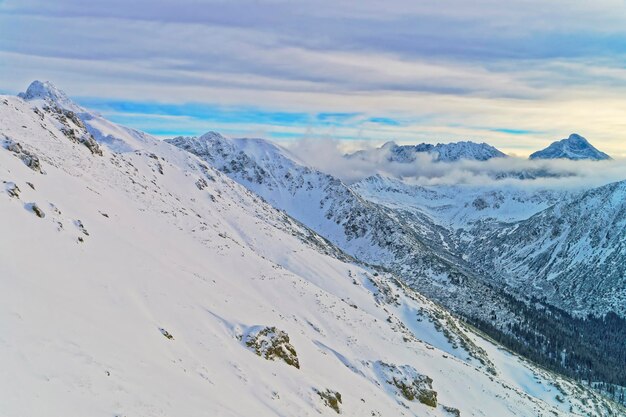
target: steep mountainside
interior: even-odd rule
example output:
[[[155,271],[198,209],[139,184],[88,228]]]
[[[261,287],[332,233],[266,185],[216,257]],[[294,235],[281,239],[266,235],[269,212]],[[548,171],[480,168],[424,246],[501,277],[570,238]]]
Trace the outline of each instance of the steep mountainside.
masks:
[[[496,271],[491,264],[471,255],[466,246],[478,237],[487,235],[503,227],[502,218],[518,220],[539,212],[566,195],[562,193],[480,190],[461,188],[436,191],[435,207],[421,207],[400,204],[396,201],[369,201],[358,193],[361,189],[348,187],[339,180],[300,164],[291,158],[288,152],[266,141],[243,139],[231,140],[214,133],[198,138],[176,138],[171,142],[201,157],[275,206],[285,211],[361,261],[382,266],[397,274],[407,284],[458,313],[494,337],[545,366],[575,377],[626,384],[625,362],[619,337],[626,333],[626,327],[618,319],[617,328],[610,322],[591,322],[573,317],[559,305],[546,304],[537,298],[543,295],[539,290],[521,290],[508,286],[504,280],[492,278]],[[573,350],[566,361],[561,359],[561,345]],[[457,204],[465,198],[468,207],[459,208]],[[449,198],[451,207],[437,205]],[[423,189],[416,194],[430,195],[429,190]],[[606,337],[610,333],[616,337]]]
[[[546,148],[530,155],[529,159],[560,159],[583,160],[607,160],[612,158],[605,153],[598,150],[583,137],[577,134],[572,134],[566,139],[564,139],[554,142]]]
[[[506,284],[522,292],[538,294],[551,304],[560,306],[574,313],[602,315],[612,311],[626,317],[626,181],[611,184],[576,195],[549,208],[527,219],[497,230],[474,242],[469,249],[474,262],[491,267]]]
[[[219,169],[263,198],[273,206],[283,210],[362,262],[382,266],[401,275],[403,280],[414,288],[453,309],[481,320],[489,320],[494,309],[503,322],[516,320],[507,309],[507,303],[501,295],[471,271],[466,261],[456,255],[455,244],[448,230],[436,224],[426,215],[416,210],[395,210],[366,200],[338,179],[301,164],[284,149],[261,139],[228,139],[213,131],[199,137],[179,137],[167,141],[198,156]],[[485,305],[495,306],[486,310]]]
[[[580,386],[528,364],[473,332],[445,311],[401,284],[391,275],[358,264],[328,242],[194,156],[146,135],[132,152],[114,152],[93,144],[88,129],[67,110],[35,101],[27,103],[18,98],[0,96],[0,223],[3,235],[0,251],[0,324],[0,355],[3,359],[0,408],[6,416],[124,416],[206,416],[344,415],[503,416],[619,416],[624,410]],[[133,142],[134,135],[116,137],[119,142]]]
[[[347,158],[366,159],[378,161],[381,160],[404,163],[414,162],[419,154],[424,154],[428,155],[438,162],[450,162],[462,160],[473,160],[484,161],[493,158],[507,157],[506,155],[494,147],[485,143],[476,143],[468,141],[463,141],[459,142],[445,144],[439,143],[435,145],[423,143],[416,145],[398,145],[393,142],[388,142],[378,148],[367,150],[362,150],[346,155]]]

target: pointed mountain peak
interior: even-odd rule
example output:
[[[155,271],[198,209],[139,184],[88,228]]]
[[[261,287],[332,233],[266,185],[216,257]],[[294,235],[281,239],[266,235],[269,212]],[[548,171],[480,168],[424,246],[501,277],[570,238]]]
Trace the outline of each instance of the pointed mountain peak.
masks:
[[[214,131],[209,131],[201,135],[199,139],[206,140],[214,140],[225,139],[225,137],[218,132]]]
[[[76,104],[61,90],[52,83],[48,81],[43,81],[36,80],[32,82],[24,93],[19,93],[17,96],[27,101],[36,100],[41,100],[50,101],[66,109],[76,112],[81,112],[85,110]]]
[[[18,96],[26,100],[41,99],[50,99],[54,101],[58,101],[69,100],[67,96],[63,91],[59,89],[52,83],[48,81],[44,81],[34,80],[29,86],[26,91],[26,92],[18,94]]]
[[[387,141],[379,148],[384,149],[390,149],[394,148],[398,146],[394,141]]]
[[[568,138],[554,142],[546,148],[530,155],[529,159],[559,159],[582,160],[607,160],[612,158],[605,153],[600,151],[588,142],[583,136],[573,133]]]

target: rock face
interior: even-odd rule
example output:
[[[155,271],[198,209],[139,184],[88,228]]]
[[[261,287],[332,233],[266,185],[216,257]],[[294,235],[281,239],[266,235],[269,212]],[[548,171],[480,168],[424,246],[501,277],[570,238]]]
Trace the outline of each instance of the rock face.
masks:
[[[268,360],[281,360],[289,365],[299,369],[300,368],[299,361],[295,349],[290,343],[290,339],[287,333],[272,326],[273,327],[255,327],[247,333],[244,338],[244,344],[258,355]]]
[[[398,145],[393,142],[388,142],[378,148],[370,150],[362,150],[345,156],[350,159],[365,159],[386,160],[389,162],[410,163],[415,161],[420,153],[428,155],[438,162],[452,162],[462,160],[470,160],[485,161],[494,158],[506,157],[506,155],[494,147],[485,143],[477,143],[469,141],[461,141],[447,144],[439,143],[435,145],[424,143],[416,145]]]
[[[431,407],[437,407],[437,392],[432,389],[432,379],[426,375],[418,373],[414,368],[409,365],[404,365],[400,366],[389,364],[380,361],[375,363],[374,367],[380,379],[400,395],[409,401],[418,401]]]
[[[598,150],[583,137],[577,134],[572,134],[566,139],[564,139],[554,142],[546,148],[530,155],[529,159],[559,159],[582,160],[608,160],[612,158],[605,153]]]

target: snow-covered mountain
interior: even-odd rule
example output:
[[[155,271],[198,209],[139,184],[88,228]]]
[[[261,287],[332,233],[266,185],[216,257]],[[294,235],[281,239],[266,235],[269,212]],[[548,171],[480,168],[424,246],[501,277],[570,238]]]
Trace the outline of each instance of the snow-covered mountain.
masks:
[[[620,366],[619,355],[613,355],[616,344],[607,338],[607,345],[601,343],[589,350],[577,334],[584,334],[585,341],[608,329],[610,325],[601,324],[590,328],[587,323],[571,317],[553,305],[532,301],[540,292],[511,291],[504,280],[495,278],[491,264],[478,262],[467,251],[472,241],[503,227],[504,221],[522,220],[549,207],[568,193],[545,191],[506,190],[454,187],[440,189],[410,186],[378,176],[349,187],[338,179],[301,164],[284,149],[261,139],[229,139],[212,132],[197,138],[175,138],[170,142],[200,157],[267,201],[309,227],[353,257],[368,264],[380,266],[394,273],[406,284],[454,311],[499,340],[507,340],[508,345],[527,353],[537,361],[571,375],[581,375],[580,363],[587,363],[600,357],[602,362]],[[566,366],[555,360],[555,349],[563,343],[577,353],[575,363],[569,356]],[[592,369],[600,380],[613,371]],[[419,199],[431,204],[422,206]]]
[[[626,180],[574,195],[531,217],[496,230],[474,242],[475,247],[470,251],[476,263],[489,265],[497,272],[496,276],[505,281],[507,285],[526,293],[532,293],[575,313],[601,315],[612,312],[626,317]]]
[[[427,155],[435,161],[440,162],[450,162],[462,160],[472,160],[483,161],[495,158],[506,157],[506,155],[494,147],[485,143],[477,143],[469,141],[461,141],[459,142],[445,144],[439,143],[435,145],[424,143],[416,145],[398,145],[393,142],[388,142],[378,148],[366,150],[360,150],[348,155],[347,153],[346,158],[353,159],[362,159],[378,161],[383,160],[390,162],[394,162],[407,163],[414,162],[419,154],[423,154]]]
[[[626,182],[621,182],[586,191],[580,191],[491,185],[487,186],[417,186],[377,175],[353,184],[350,188],[367,200],[400,211],[413,211],[427,215],[435,224],[447,230],[453,248],[476,269],[495,271],[488,276],[520,296],[528,295],[544,300],[554,306],[580,316],[601,315],[611,312],[626,316]]]
[[[613,324],[601,323],[591,326],[559,309],[564,308],[573,313],[568,304],[555,304],[553,299],[546,299],[540,288],[515,288],[499,277],[499,271],[479,256],[473,256],[469,248],[474,242],[506,228],[507,222],[522,221],[569,197],[571,192],[514,188],[452,186],[448,187],[416,187],[377,175],[348,187],[338,179],[301,164],[286,150],[261,139],[227,139],[216,133],[210,133],[198,138],[175,138],[170,142],[199,156],[266,200],[306,225],[360,261],[387,268],[410,286],[456,312],[510,345],[524,351],[543,364],[573,375],[580,375],[580,363],[590,363],[602,355],[601,362],[620,366],[619,354],[614,355],[617,344],[608,339],[589,350],[586,341],[608,331]],[[557,346],[564,344],[577,354],[575,361],[568,356],[567,366],[555,361]],[[610,365],[602,370],[596,369],[600,378],[612,373]],[[591,307],[594,299],[588,298],[584,301]]]
[[[524,361],[401,282],[398,274],[358,261],[354,256],[374,256],[365,243],[403,239],[387,247],[400,248],[409,242],[420,263],[453,267],[459,279],[475,282],[445,245],[449,237],[424,212],[400,212],[367,200],[334,178],[301,165],[285,150],[259,140],[230,141],[212,133],[198,143],[208,152],[202,158],[134,130],[121,127],[72,103],[45,94],[28,99],[0,96],[0,229],[5,239],[0,240],[0,357],[4,358],[0,380],[2,414],[9,416],[89,415],[104,416],[237,416],[312,415],[529,416],[622,416],[625,410],[583,386]],[[304,220],[316,219],[338,235],[349,230],[347,253],[297,220],[269,205],[291,199]],[[229,178],[268,191],[263,198]],[[307,200],[305,191],[328,200]],[[492,300],[481,309],[497,307]]]
[[[572,134],[566,139],[564,139],[554,142],[546,148],[530,155],[529,159],[559,159],[582,160],[608,160],[612,158],[605,153],[598,150],[583,137],[577,134]]]
[[[492,311],[484,308],[484,304],[493,305],[503,322],[519,320],[507,309],[507,301],[470,268],[468,263],[458,255],[450,230],[438,225],[426,214],[418,210],[397,210],[365,199],[339,179],[302,164],[285,149],[262,139],[229,139],[213,131],[199,137],[179,137],[167,141],[200,157],[274,206],[284,211],[313,230],[356,259],[369,264],[382,266],[396,273],[413,288],[454,310],[481,320],[489,320]]]

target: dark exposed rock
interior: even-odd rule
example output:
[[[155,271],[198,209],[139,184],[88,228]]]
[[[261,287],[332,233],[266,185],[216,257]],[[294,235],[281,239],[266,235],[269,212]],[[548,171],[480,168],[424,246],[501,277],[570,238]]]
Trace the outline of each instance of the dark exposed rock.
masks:
[[[81,221],[82,220],[76,220],[75,223],[78,228],[84,235],[89,236],[89,234],[88,232]]]
[[[382,380],[387,384],[395,389],[401,396],[410,401],[417,401],[431,407],[437,407],[437,392],[432,389],[432,379],[426,375],[421,374],[412,367],[408,365],[399,366],[379,361],[375,363],[375,369]]]
[[[172,334],[167,331],[167,330],[163,328],[159,328],[159,330],[163,336],[170,340],[173,340],[174,338]]]
[[[324,402],[325,405],[331,408],[339,414],[341,413],[340,406],[342,402],[342,397],[339,392],[328,389],[322,391],[315,389],[315,391],[320,397]]]
[[[14,183],[10,182],[7,182],[5,187],[7,192],[10,197],[19,198],[19,194],[21,191],[18,186]]]
[[[45,217],[45,213],[41,209],[36,203],[32,203],[28,205],[30,206],[29,207],[32,212],[40,218],[44,218]]]
[[[196,185],[198,189],[202,190],[206,188],[208,185],[207,181],[203,178],[201,178],[197,180],[195,184]]]
[[[299,361],[295,349],[290,343],[290,339],[287,333],[273,326],[269,327],[253,328],[246,336],[244,340],[246,346],[254,351],[258,355],[268,360],[272,360],[279,359],[292,366],[299,369]]]
[[[39,157],[35,154],[23,148],[21,144],[12,140],[7,138],[5,142],[6,149],[13,153],[23,161],[26,166],[37,172],[42,173]]]
[[[102,156],[103,154],[102,150],[93,136],[88,130],[78,115],[72,111],[61,108],[54,104],[44,107],[44,110],[49,113],[63,125],[61,129],[62,133],[72,141],[86,146],[92,154]]]
[[[459,410],[455,408],[444,405],[442,405],[442,407],[450,416],[455,417],[461,417],[461,415],[460,410]]]

